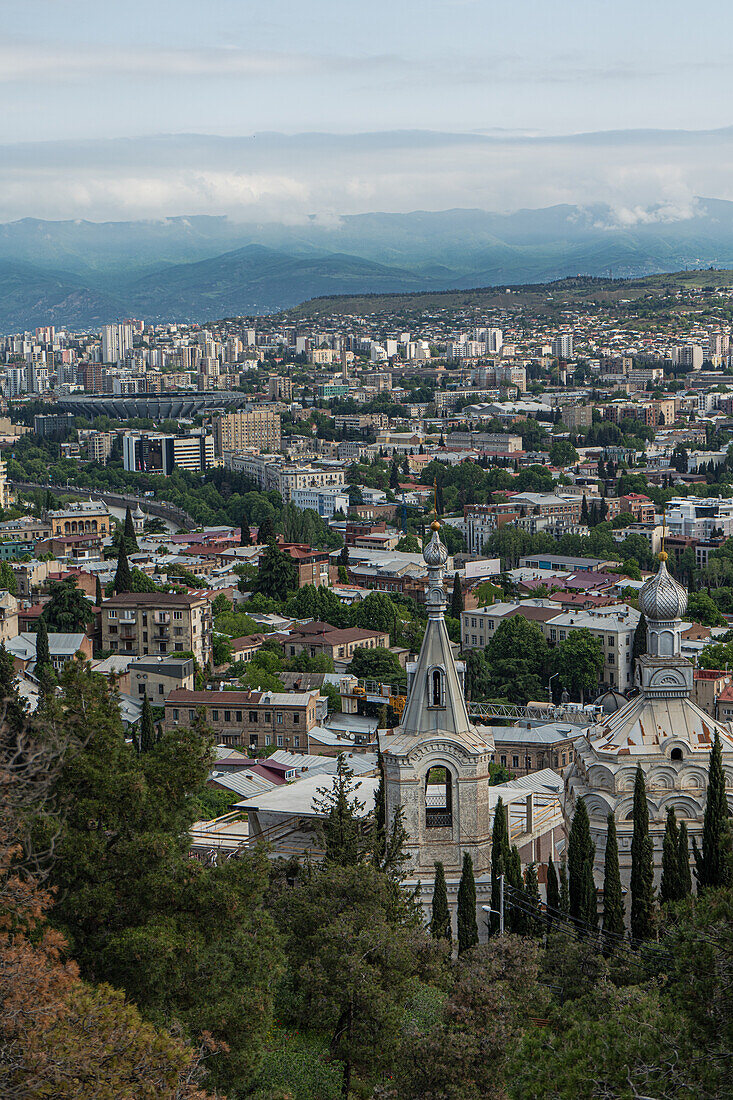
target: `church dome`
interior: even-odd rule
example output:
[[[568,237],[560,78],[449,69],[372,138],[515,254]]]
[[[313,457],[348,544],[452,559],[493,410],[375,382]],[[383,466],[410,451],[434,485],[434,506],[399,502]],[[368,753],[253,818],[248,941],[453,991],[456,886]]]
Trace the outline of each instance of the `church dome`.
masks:
[[[639,596],[639,607],[649,622],[668,622],[681,619],[687,608],[687,592],[669,573],[666,566],[666,553],[660,560],[660,565],[657,574],[642,586]]]
[[[441,525],[436,521],[432,525],[433,534],[432,537],[423,551],[423,556],[427,565],[432,568],[439,568],[444,566],[448,557],[448,552],[446,547],[440,540],[438,532]]]

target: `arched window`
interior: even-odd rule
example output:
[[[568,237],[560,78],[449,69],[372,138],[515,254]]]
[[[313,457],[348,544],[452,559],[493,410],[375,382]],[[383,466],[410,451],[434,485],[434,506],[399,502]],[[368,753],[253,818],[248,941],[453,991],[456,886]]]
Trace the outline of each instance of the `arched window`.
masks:
[[[452,783],[450,771],[446,768],[441,766],[434,766],[429,769],[425,779],[425,800],[426,828],[452,827]]]
[[[682,748],[676,747],[671,750],[670,757],[673,760],[683,760]]]
[[[442,669],[438,668],[432,668],[428,674],[428,692],[429,706],[439,708],[445,706],[444,687],[444,673]]]

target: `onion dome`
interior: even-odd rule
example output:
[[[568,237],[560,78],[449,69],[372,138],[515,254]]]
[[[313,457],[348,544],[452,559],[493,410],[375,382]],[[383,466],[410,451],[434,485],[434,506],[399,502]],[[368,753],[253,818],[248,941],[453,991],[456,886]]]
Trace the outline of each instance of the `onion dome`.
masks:
[[[436,519],[431,526],[433,533],[432,537],[423,550],[423,556],[426,563],[430,568],[439,568],[444,567],[448,557],[448,552],[446,546],[440,541],[439,534],[440,524]]]
[[[681,619],[687,608],[687,592],[669,573],[666,566],[667,554],[663,552],[659,555],[660,563],[658,573],[642,586],[639,596],[639,607],[649,622],[668,622]]]

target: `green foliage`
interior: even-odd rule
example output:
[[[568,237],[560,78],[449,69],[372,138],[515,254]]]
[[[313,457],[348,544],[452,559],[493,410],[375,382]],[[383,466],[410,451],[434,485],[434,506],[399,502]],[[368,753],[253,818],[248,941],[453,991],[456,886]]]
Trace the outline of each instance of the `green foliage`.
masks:
[[[42,611],[49,633],[82,633],[86,631],[87,624],[93,620],[92,604],[78,587],[74,578],[68,580],[50,582],[50,599]]]
[[[452,618],[457,619],[460,625],[461,614],[464,609],[464,603],[462,593],[460,576],[458,572],[454,573],[450,613]]]
[[[406,691],[407,676],[396,655],[384,648],[368,649],[359,646],[354,651],[349,667],[349,672],[359,679],[371,679],[381,683],[385,683],[402,692]]]
[[[619,937],[625,935],[623,895],[620,874],[618,844],[614,813],[609,812],[607,819],[607,832],[604,865],[603,898],[603,931],[609,936]]]
[[[257,623],[243,611],[226,610],[217,612],[214,622],[214,627],[217,632],[234,637],[241,637],[250,636],[258,631]]]
[[[569,890],[569,913],[581,930],[586,926],[596,927],[598,918],[596,893],[593,878],[593,866],[595,854],[595,846],[591,838],[588,814],[584,799],[580,797],[576,804],[570,831],[568,845]]]
[[[549,451],[550,462],[552,466],[562,467],[569,466],[577,462],[579,458],[577,450],[567,440],[557,439],[551,445]]]
[[[353,771],[348,767],[345,754],[341,753],[338,757],[336,775],[332,784],[319,788],[313,804],[313,810],[325,819],[322,828],[325,860],[343,866],[353,866],[361,860],[364,854],[360,816],[366,804],[354,794],[359,785],[355,780]]]
[[[117,565],[113,585],[113,591],[115,595],[126,592],[132,592],[132,579],[125,546],[124,540],[120,540],[118,550]]]
[[[633,804],[633,829],[631,847],[631,932],[633,937],[640,940],[651,939],[654,933],[655,925],[653,879],[654,875],[652,843],[649,834],[649,816],[644,777],[641,765],[637,765],[635,780]]]
[[[600,641],[586,628],[570,631],[567,637],[556,646],[553,656],[553,662],[561,683],[570,693],[577,693],[583,698],[586,691],[592,691],[597,688],[604,665],[604,655]]]
[[[478,943],[478,930],[476,912],[476,891],[472,860],[469,853],[464,853],[461,878],[459,883],[457,904],[458,951],[460,955]]]
[[[443,864],[438,861],[435,865],[435,878],[432,899],[430,927],[431,936],[438,940],[446,940],[449,944],[452,940],[451,919],[448,903],[446,882]]]
[[[402,536],[395,547],[396,551],[407,553],[417,554],[422,552],[422,546],[420,541],[415,535],[407,534]]]
[[[38,629],[36,635],[36,660],[35,665],[36,675],[39,675],[43,668],[52,667],[49,645],[48,632],[45,620],[42,615],[38,623]]]
[[[551,927],[553,921],[560,909],[560,893],[557,872],[551,856],[548,860],[547,874],[546,893],[548,912],[548,931]]]
[[[720,737],[716,728],[709,763],[706,804],[703,822],[702,841],[702,850],[698,851],[693,839],[693,849],[695,853],[696,875],[699,891],[730,884],[733,870],[731,851],[731,833]]]
[[[679,832],[673,806],[668,806],[663,845],[662,870],[660,888],[660,901],[664,903],[680,900],[684,895],[679,873]]]
[[[140,752],[150,752],[153,748],[156,742],[156,737],[150,701],[146,691],[143,697],[142,710],[140,720],[140,726],[138,736],[138,747]]]
[[[500,877],[508,873],[510,854],[509,836],[507,810],[502,798],[499,796],[495,810],[492,833],[491,870],[491,898],[490,931],[496,934],[499,930],[499,915],[501,899],[500,882]]]
[[[493,697],[506,699],[524,706],[529,699],[546,698],[546,676],[550,658],[549,646],[538,625],[518,614],[502,621],[486,647],[486,655],[490,677],[489,689]]]
[[[252,590],[272,599],[285,600],[290,592],[297,587],[297,569],[294,562],[288,554],[280,550],[274,542],[270,542],[267,547],[260,561],[259,571]]]
[[[17,578],[9,562],[5,561],[0,561],[0,590],[6,590],[12,595],[17,595]]]
[[[134,524],[129,504],[126,509],[122,538],[124,542],[127,554],[137,553],[139,549],[136,536]]]
[[[706,626],[714,627],[725,626],[726,621],[713,599],[705,592],[693,592],[688,595],[687,617],[694,621]]]

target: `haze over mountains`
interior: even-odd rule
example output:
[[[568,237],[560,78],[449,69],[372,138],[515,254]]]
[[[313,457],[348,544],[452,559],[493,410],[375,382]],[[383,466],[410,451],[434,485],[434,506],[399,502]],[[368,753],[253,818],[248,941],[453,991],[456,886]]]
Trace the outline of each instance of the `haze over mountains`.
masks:
[[[202,215],[155,220],[110,222],[21,220],[0,225],[0,331],[7,332],[48,324],[90,327],[131,314],[147,321],[190,320],[273,312],[318,295],[401,292],[548,281],[574,274],[633,276],[692,267],[733,267],[733,202],[699,198],[680,216],[663,204],[633,213],[628,225],[610,205],[561,205],[503,215],[468,208],[433,212],[351,214],[337,219],[311,218],[290,225],[279,222],[236,222],[225,217]]]

